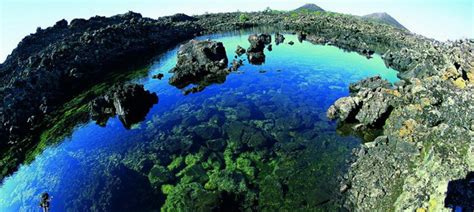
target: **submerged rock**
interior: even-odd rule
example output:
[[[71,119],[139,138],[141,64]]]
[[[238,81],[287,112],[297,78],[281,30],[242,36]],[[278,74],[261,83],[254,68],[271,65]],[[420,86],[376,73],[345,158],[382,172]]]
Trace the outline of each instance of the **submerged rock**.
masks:
[[[91,118],[97,122],[100,126],[105,126],[109,117],[116,115],[118,115],[125,128],[129,129],[134,124],[142,121],[148,112],[152,105],[158,103],[158,97],[155,93],[151,93],[144,89],[143,85],[133,84],[126,84],[128,85],[115,86],[107,93],[94,99],[90,104],[90,112]]]
[[[157,79],[161,80],[164,76],[162,73],[158,73],[158,74],[152,76],[153,79]]]
[[[169,81],[170,84],[179,88],[183,88],[191,84],[199,84],[202,88],[201,90],[210,83],[225,81],[225,78],[229,72],[227,68],[228,59],[226,54],[226,50],[221,42],[209,41],[202,41],[192,40],[178,48],[178,61],[175,67],[170,71],[173,75]]]

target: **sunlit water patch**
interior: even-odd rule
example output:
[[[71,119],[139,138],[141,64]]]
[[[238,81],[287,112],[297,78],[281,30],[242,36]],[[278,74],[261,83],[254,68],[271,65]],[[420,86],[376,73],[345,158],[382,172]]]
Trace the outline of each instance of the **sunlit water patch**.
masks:
[[[337,206],[334,200],[338,189],[337,177],[345,172],[345,163],[352,149],[360,143],[360,139],[350,136],[339,136],[336,132],[336,123],[325,118],[326,109],[338,98],[347,95],[349,83],[377,74],[392,82],[397,81],[396,71],[386,68],[379,56],[369,60],[355,53],[349,53],[331,46],[313,45],[307,42],[299,43],[294,35],[286,35],[285,43],[278,45],[273,44],[273,51],[266,51],[266,62],[259,66],[246,63],[236,72],[231,73],[224,83],[208,86],[204,91],[184,96],[181,90],[168,85],[169,71],[176,63],[176,48],[165,54],[152,66],[148,77],[134,80],[159,96],[159,103],[154,105],[143,121],[126,130],[117,118],[110,119],[105,128],[90,122],[75,129],[71,136],[57,145],[48,148],[35,158],[31,164],[22,166],[16,173],[5,179],[0,188],[0,211],[37,211],[41,193],[47,192],[52,196],[51,207],[53,211],[125,210],[182,209],[212,209],[269,210],[316,209],[327,210]],[[236,46],[248,47],[248,33],[241,34],[204,36],[198,39],[212,38],[223,42],[230,60],[234,58]],[[164,73],[163,80],[150,79],[156,73]],[[287,45],[289,40],[295,41],[294,45]]]

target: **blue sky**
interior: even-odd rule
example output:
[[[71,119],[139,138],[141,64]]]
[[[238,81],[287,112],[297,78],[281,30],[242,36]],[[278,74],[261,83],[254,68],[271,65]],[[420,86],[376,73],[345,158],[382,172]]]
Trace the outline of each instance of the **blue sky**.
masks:
[[[474,0],[321,0],[317,1],[305,0],[241,0],[237,1],[231,0],[40,0],[0,0],[0,62],[4,61],[6,57],[16,46],[23,37],[34,32],[38,26],[44,28],[52,25],[58,20],[64,18],[69,21],[75,18],[88,18],[95,15],[109,16],[126,12],[130,10],[141,13],[145,16],[154,18],[179,12],[190,14],[201,14],[207,12],[248,11],[262,10],[268,6],[273,9],[286,10],[293,9],[305,3],[314,3],[329,11],[360,15],[376,12],[387,12],[413,32],[432,38],[442,40],[474,37]]]

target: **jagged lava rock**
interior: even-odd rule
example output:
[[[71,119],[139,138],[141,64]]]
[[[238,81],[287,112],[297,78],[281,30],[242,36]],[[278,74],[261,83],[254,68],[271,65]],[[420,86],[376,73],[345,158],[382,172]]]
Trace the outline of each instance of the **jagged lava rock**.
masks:
[[[258,34],[253,34],[249,36],[248,40],[250,44],[250,46],[247,50],[247,54],[249,62],[253,64],[257,64],[258,65],[264,63],[265,59],[265,55],[263,51],[264,51],[265,45],[267,45],[271,43],[271,35],[267,34],[263,34],[257,35]]]
[[[285,38],[283,35],[277,32],[275,35],[275,41],[276,45],[280,45],[279,44],[284,42]]]
[[[179,48],[178,55],[178,60],[177,64],[170,72],[175,74],[170,78],[169,83],[179,88],[183,88],[192,83],[197,82],[203,79],[208,75],[217,74],[223,71],[226,71],[228,60],[224,46],[221,42],[209,41],[203,41],[191,40]]]

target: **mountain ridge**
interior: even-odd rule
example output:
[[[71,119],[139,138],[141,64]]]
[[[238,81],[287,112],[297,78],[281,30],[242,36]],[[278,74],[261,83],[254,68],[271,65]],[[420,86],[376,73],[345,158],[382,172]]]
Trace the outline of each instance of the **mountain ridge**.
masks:
[[[317,11],[324,12],[325,10],[318,6],[318,5],[310,3],[306,3],[308,4],[304,4],[303,6],[299,7],[298,8],[293,10],[294,11],[302,11],[317,12]]]
[[[387,24],[395,27],[398,28],[409,31],[406,27],[401,24],[394,18],[392,16],[385,12],[375,12],[377,13],[373,13],[362,16],[363,19],[376,21],[377,22]]]

